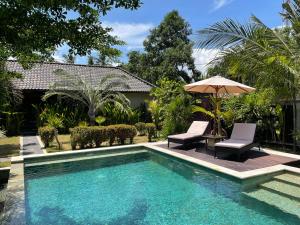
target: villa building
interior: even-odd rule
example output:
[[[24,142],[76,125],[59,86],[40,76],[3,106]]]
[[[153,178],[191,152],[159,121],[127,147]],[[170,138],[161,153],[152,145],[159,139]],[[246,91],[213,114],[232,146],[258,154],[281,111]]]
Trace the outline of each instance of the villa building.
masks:
[[[106,66],[92,65],[94,66],[52,62],[40,62],[34,63],[29,69],[25,69],[16,61],[7,61],[7,70],[14,72],[22,73],[22,79],[15,79],[13,83],[16,89],[21,90],[23,95],[23,104],[22,108],[26,115],[32,115],[34,109],[33,109],[32,105],[40,105],[42,97],[52,83],[60,80],[60,77],[54,72],[58,70],[62,70],[69,74],[81,76],[85,80],[96,85],[106,76],[110,75],[115,77],[118,76],[127,84],[127,87],[123,89],[119,88],[113,91],[118,91],[124,94],[130,101],[133,108],[138,107],[146,101],[150,99],[149,92],[155,86],[148,82],[134,75],[119,67]]]

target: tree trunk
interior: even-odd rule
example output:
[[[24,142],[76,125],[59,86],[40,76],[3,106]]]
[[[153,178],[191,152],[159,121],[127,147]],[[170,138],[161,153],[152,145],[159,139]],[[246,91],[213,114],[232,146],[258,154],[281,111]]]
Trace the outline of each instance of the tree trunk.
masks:
[[[61,150],[62,149],[61,144],[58,138],[58,132],[56,128],[55,129],[55,138],[58,145],[58,149]]]
[[[95,118],[96,116],[95,115],[96,113],[94,108],[92,107],[90,107],[88,111],[88,115],[90,120],[90,125],[93,126],[95,125]]]
[[[293,108],[293,132],[295,136],[297,129],[297,108],[296,95],[296,91],[294,88],[293,93],[293,102],[292,100]],[[297,146],[297,141],[294,135],[293,138],[293,150],[295,153]]]

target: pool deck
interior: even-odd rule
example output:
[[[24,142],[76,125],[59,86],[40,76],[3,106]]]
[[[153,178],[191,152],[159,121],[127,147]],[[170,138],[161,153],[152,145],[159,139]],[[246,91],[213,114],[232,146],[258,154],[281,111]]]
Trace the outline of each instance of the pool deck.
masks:
[[[203,145],[197,148],[197,149],[193,146],[189,148],[185,148],[181,145],[171,143],[169,149],[166,143],[162,143],[156,145],[156,146],[182,154],[197,159],[223,167],[236,171],[241,172],[254,170],[284,164],[295,162],[300,160],[299,158],[296,158],[279,155],[271,154],[265,151],[258,151],[254,150],[248,151],[242,156],[240,161],[237,161],[237,159],[234,155],[230,155],[223,152],[218,158],[215,158],[213,150],[206,151]]]

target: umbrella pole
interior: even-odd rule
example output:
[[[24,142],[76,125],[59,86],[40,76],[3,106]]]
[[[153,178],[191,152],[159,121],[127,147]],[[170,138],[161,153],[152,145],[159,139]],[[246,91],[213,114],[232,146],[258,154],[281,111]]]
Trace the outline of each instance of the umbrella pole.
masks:
[[[216,131],[216,135],[222,136],[221,135],[221,130],[220,115],[219,116],[220,108],[220,102],[218,96],[219,87],[216,87],[216,97],[215,101],[216,101],[215,113]]]

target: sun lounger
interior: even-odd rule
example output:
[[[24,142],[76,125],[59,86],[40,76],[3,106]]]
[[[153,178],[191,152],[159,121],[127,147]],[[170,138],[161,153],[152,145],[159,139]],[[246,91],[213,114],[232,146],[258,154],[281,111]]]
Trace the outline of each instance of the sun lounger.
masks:
[[[256,127],[256,124],[252,123],[235,123],[232,132],[230,139],[216,143],[214,147],[215,147],[215,157],[217,157],[217,152],[224,151],[231,151],[237,154],[238,155],[238,159],[240,159],[240,155],[244,152],[254,147],[259,146],[257,143],[254,143],[254,139]]]
[[[209,123],[208,121],[194,121],[191,125],[187,132],[185,133],[173,135],[168,136],[168,148],[170,142],[182,144],[183,145],[190,144],[197,141],[202,140],[202,135],[204,135]]]

